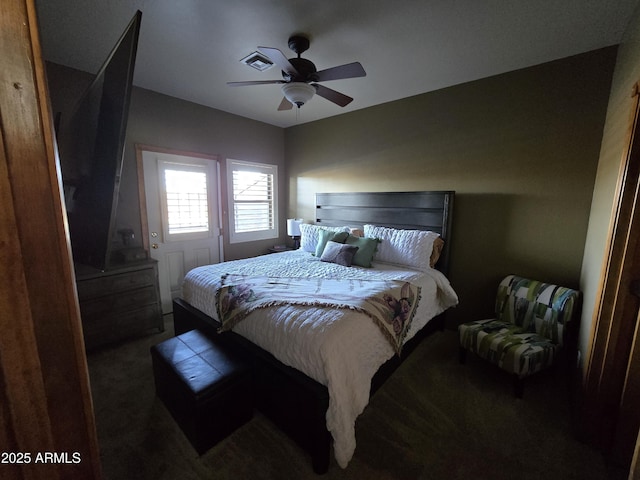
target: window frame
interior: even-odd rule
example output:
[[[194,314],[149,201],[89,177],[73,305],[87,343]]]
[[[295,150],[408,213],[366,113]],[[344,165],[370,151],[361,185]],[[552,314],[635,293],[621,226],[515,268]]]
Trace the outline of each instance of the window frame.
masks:
[[[231,244],[263,240],[271,239],[275,239],[279,237],[278,191],[278,165],[253,162],[227,158],[226,166],[228,209],[229,241]],[[242,170],[264,173],[272,175],[272,210],[273,224],[272,228],[247,232],[236,232],[235,227],[235,204],[233,186],[233,171],[244,171]]]

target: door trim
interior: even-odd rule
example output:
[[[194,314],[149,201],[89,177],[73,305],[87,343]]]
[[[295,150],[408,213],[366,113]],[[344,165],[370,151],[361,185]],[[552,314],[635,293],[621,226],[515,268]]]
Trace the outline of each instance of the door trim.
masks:
[[[630,282],[638,278],[637,267],[640,262],[640,82],[633,86],[633,101],[626,148],[618,176],[618,181],[606,260],[603,268],[591,334],[591,347],[583,384],[584,398],[580,416],[586,440],[601,449],[614,463],[630,466],[640,423],[640,414],[635,407],[637,403],[640,384],[637,374],[640,363],[637,338],[638,332],[638,299],[630,290]]]

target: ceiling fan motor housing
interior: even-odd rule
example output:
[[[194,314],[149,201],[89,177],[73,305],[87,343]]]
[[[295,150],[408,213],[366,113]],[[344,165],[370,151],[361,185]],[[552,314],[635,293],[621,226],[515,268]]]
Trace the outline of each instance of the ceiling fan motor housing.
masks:
[[[301,82],[306,82],[317,81],[317,77],[315,74],[317,70],[313,62],[306,59],[300,58],[290,58],[289,61],[297,71],[299,75],[291,75],[283,71],[282,73],[284,80],[288,82],[292,81]]]

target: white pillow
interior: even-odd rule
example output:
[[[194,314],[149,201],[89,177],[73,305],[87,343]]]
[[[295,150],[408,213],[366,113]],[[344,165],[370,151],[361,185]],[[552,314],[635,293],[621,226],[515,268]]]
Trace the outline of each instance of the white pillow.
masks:
[[[430,259],[433,248],[434,240],[440,236],[438,233],[430,231],[404,230],[372,225],[364,225],[364,231],[365,237],[378,238],[380,241],[374,260],[382,262],[406,266],[416,270],[425,271],[430,268]]]
[[[350,232],[350,227],[347,226],[343,227],[328,227],[309,224],[300,224],[301,239],[300,242],[300,248],[307,252],[314,253],[316,252],[316,248],[319,240],[319,230],[326,230],[334,232]]]

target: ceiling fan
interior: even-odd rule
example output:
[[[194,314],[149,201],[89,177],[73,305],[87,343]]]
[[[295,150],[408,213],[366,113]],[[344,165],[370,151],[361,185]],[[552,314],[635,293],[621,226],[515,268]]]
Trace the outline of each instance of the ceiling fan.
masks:
[[[294,35],[288,39],[288,47],[297,54],[297,58],[288,59],[279,49],[271,47],[258,47],[258,51],[264,55],[282,70],[283,80],[275,80],[232,82],[228,82],[228,86],[244,86],[270,84],[282,84],[282,90],[284,97],[277,110],[289,110],[295,105],[299,108],[316,94],[342,107],[349,105],[353,98],[317,83],[325,81],[367,76],[360,62],[355,62],[318,71],[311,61],[301,58],[301,54],[309,48],[309,39],[301,35]]]

